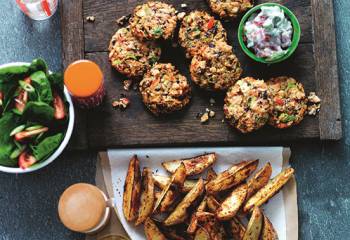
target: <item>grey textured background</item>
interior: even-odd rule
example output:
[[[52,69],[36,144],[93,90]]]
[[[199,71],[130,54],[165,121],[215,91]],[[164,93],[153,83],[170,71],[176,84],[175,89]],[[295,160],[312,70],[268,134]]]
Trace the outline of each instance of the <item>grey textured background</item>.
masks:
[[[350,0],[338,0],[334,2],[335,8],[337,35],[339,68],[344,132],[344,139],[339,142],[328,142],[310,141],[292,145],[292,165],[296,168],[298,185],[299,223],[299,231],[300,239],[316,239],[320,240],[337,239],[350,239],[350,185],[349,181],[350,147],[349,125],[350,115],[350,32],[349,28],[350,16]],[[83,235],[70,232],[61,225],[58,219],[56,209],[59,196],[66,187],[77,182],[93,182],[95,170],[95,152],[70,152],[65,154],[48,167],[33,174],[16,176],[0,173],[0,240],[46,239],[45,240],[84,239]],[[1,0],[0,5],[0,64],[15,61],[29,61],[36,57],[42,57],[47,60],[51,69],[58,71],[61,67],[61,57],[60,24],[58,12],[50,21],[37,22],[29,20],[16,8],[14,0]]]

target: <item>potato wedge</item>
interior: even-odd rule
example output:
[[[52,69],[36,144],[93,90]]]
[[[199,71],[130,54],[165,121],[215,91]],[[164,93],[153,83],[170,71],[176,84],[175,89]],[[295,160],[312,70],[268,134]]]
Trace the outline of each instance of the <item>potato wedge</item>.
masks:
[[[154,212],[158,209],[164,199],[171,202],[165,202],[163,208],[163,209],[168,206],[172,204],[175,199],[176,198],[171,195],[174,193],[169,193],[168,197],[167,194],[170,190],[174,192],[176,192],[173,190],[177,187],[181,189],[183,188],[183,181],[181,186],[181,181],[185,180],[186,174],[185,176],[186,170],[184,164],[180,164],[180,165],[173,175],[172,175],[171,179],[162,191],[160,195],[155,204],[153,211]],[[166,195],[167,197],[166,199],[165,199]]]
[[[126,220],[130,222],[136,219],[138,215],[140,198],[141,188],[141,179],[140,166],[139,161],[136,155],[134,155],[130,160],[128,169],[124,186],[123,201],[123,212]]]
[[[206,210],[207,204],[207,199],[205,196],[199,205],[196,210],[192,215],[190,219],[190,221],[187,229],[187,233],[192,234],[194,234],[196,232],[198,225],[198,220],[196,214],[200,212],[204,212]]]
[[[260,211],[259,207],[254,207],[252,214],[248,223],[246,231],[243,237],[243,240],[259,240],[260,235],[262,228],[263,220],[263,216],[261,210]]]
[[[246,212],[249,211],[255,206],[259,207],[267,201],[277,193],[288,181],[293,175],[294,173],[294,169],[292,168],[286,168],[279,174],[271,180],[262,188],[254,195],[250,198],[248,200],[245,205],[243,210]]]
[[[151,214],[153,210],[155,199],[154,187],[154,183],[152,175],[152,170],[148,168],[144,168],[142,172],[142,189],[141,193],[140,206],[137,221],[136,219],[135,225],[137,226],[145,221]]]
[[[147,240],[167,240],[167,238],[165,236],[159,229],[155,223],[151,218],[147,218],[144,223],[144,229],[146,237]]]
[[[239,184],[248,178],[251,173],[256,170],[256,169],[258,165],[258,160],[253,160],[249,161],[244,161],[238,164],[232,166],[232,167],[225,171],[219,174],[218,175],[215,179],[207,183],[206,188],[207,192],[210,194],[215,194],[228,189]]]
[[[216,178],[217,176],[217,174],[213,168],[212,167],[208,169],[207,174],[207,181],[210,181]]]
[[[217,220],[214,214],[207,212],[199,212],[197,215],[198,221],[200,226],[204,226],[203,227],[210,237],[210,239],[222,240],[227,238],[226,237],[225,231],[221,223],[218,221]]]
[[[268,161],[268,163],[264,165],[264,167],[260,170],[250,179],[249,179],[247,183],[248,187],[247,200],[259,190],[267,184],[270,179],[272,172],[272,168],[270,163]]]
[[[187,215],[187,210],[198,197],[203,193],[204,189],[204,181],[200,178],[194,188],[191,189],[182,200],[176,207],[175,209],[168,217],[164,222],[164,226],[169,226],[177,224],[182,222],[186,219]]]
[[[171,206],[176,200],[176,197],[177,195],[175,191],[171,189],[169,189],[169,190],[165,195],[162,201],[161,201],[159,209],[161,213],[167,212]]]
[[[162,228],[163,232],[167,238],[167,239],[172,240],[185,240],[189,238],[185,238],[188,236],[183,236],[178,233],[177,230],[178,229],[165,228],[163,230]]]
[[[216,215],[217,219],[221,221],[224,221],[232,219],[236,214],[245,201],[247,193],[247,184],[243,184],[238,187],[232,191],[232,192],[221,204],[219,209],[217,210]]]
[[[216,199],[214,196],[210,195],[207,198],[207,206],[210,212],[215,214],[218,209],[220,208],[220,204]]]
[[[158,188],[163,189],[165,188],[171,179],[172,178],[167,176],[161,175],[153,175],[153,176],[155,183],[155,184]],[[198,181],[197,179],[187,179],[189,180],[185,180],[184,185],[182,191],[183,192],[188,192],[195,186]],[[205,182],[206,184],[206,181]]]
[[[232,236],[234,240],[242,240],[246,231],[246,229],[242,223],[236,218],[235,217],[231,220],[230,221],[230,229]]]
[[[268,218],[264,215],[263,223],[263,227],[262,232],[260,238],[262,240],[278,240],[278,235],[272,224]]]
[[[196,175],[201,173],[206,169],[215,163],[216,159],[216,154],[214,153],[210,153],[202,155],[186,159],[174,160],[163,162],[162,165],[168,172],[173,173],[174,173],[181,162],[183,162],[186,168],[186,174],[187,176],[191,176]]]
[[[208,232],[202,227],[198,228],[195,234],[194,240],[211,240],[211,238]]]

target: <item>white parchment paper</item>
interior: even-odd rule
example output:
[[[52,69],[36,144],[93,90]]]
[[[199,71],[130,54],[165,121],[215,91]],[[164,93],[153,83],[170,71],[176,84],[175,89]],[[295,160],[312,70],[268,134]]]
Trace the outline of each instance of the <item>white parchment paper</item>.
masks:
[[[167,174],[160,164],[164,161],[191,157],[208,152],[216,152],[218,156],[214,169],[218,172],[222,172],[234,164],[244,160],[259,159],[259,168],[269,161],[273,169],[272,178],[282,170],[283,162],[283,147],[212,147],[210,148],[184,148],[128,149],[108,150],[108,154],[111,170],[113,189],[117,204],[117,212],[121,222],[131,239],[136,240],[141,240],[145,239],[142,226],[135,228],[134,223],[128,223],[125,219],[122,210],[122,199],[124,182],[130,158],[135,154],[140,158],[141,169],[146,166],[151,168],[158,174]],[[297,239],[297,233],[295,238],[287,237],[287,230],[286,209],[291,208],[285,204],[296,204],[296,201],[285,201],[286,194],[281,191],[268,202],[262,209],[272,222],[278,233],[280,240],[284,240]]]

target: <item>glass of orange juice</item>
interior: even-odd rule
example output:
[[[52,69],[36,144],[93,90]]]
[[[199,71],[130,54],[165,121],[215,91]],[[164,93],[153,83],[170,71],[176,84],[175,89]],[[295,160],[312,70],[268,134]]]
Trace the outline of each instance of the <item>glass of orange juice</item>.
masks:
[[[72,96],[75,102],[79,107],[84,108],[92,108],[97,106],[101,104],[105,95],[104,79],[103,74],[99,66],[95,63],[89,60],[79,60],[70,64],[65,71],[64,76],[64,82],[69,92]]]

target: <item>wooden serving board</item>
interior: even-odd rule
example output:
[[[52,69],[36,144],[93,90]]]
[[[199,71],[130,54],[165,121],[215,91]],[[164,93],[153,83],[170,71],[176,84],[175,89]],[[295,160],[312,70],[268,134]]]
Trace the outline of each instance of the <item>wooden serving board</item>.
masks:
[[[294,55],[288,60],[279,64],[268,66],[254,62],[244,55],[238,44],[237,37],[237,31],[239,20],[223,23],[228,33],[229,42],[233,47],[244,68],[244,76],[250,76],[266,79],[272,76],[287,75],[294,77],[303,83],[307,92],[316,91],[323,101],[321,112],[317,117],[308,117],[298,126],[285,130],[277,130],[267,126],[252,134],[242,135],[221,121],[224,117],[222,109],[223,101],[223,95],[215,95],[216,103],[213,107],[209,105],[209,94],[193,86],[193,98],[190,106],[182,112],[159,118],[155,117],[145,108],[137,91],[131,90],[127,92],[123,90],[122,81],[128,78],[117,73],[110,65],[108,59],[108,47],[111,36],[121,27],[115,22],[119,17],[130,14],[135,6],[146,1],[126,0],[62,0],[61,6],[63,53],[63,63],[64,67],[74,60],[85,58],[93,60],[100,65],[104,72],[107,96],[102,106],[92,111],[85,112],[77,109],[77,118],[75,132],[71,143],[71,147],[80,149],[93,148],[102,149],[116,147],[139,146],[208,145],[233,145],[274,143],[279,144],[283,141],[306,139],[339,140],[342,134],[335,36],[332,0],[276,0],[272,1],[285,5],[293,11],[300,21],[302,32],[300,45]],[[189,72],[189,65],[190,61],[185,59],[183,51],[180,47],[174,48],[169,45],[163,47],[161,62],[171,62],[184,74],[190,79]],[[184,11],[180,6],[182,2],[188,4],[187,12],[194,9],[209,10],[205,0],[164,0],[171,3],[180,11]],[[111,105],[112,101],[119,98],[121,94],[125,94],[132,101],[130,107],[124,111],[114,110]],[[198,113],[204,112],[207,107],[215,111],[217,115],[206,124],[202,124],[196,117]],[[92,23],[86,20],[86,16],[94,16],[96,20]],[[262,0],[257,0],[256,5],[268,1]]]

